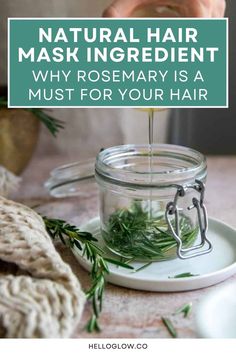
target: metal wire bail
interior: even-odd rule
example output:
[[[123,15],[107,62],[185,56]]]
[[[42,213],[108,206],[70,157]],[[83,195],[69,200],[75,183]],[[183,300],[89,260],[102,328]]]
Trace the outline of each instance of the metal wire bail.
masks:
[[[211,252],[213,247],[211,243],[207,237],[208,223],[207,211],[204,202],[205,186],[202,181],[196,180],[194,185],[183,186],[177,185],[177,191],[173,202],[169,202],[166,207],[165,217],[168,224],[170,230],[173,236],[177,243],[177,254],[180,259],[187,259],[195,257],[206,254]],[[200,235],[201,239],[199,244],[192,247],[187,248],[183,248],[183,244],[179,230],[179,213],[178,202],[179,198],[184,197],[189,189],[193,189],[201,194],[200,195],[199,201],[195,196],[192,200],[192,205],[188,207],[188,211],[196,208],[197,212],[198,220],[200,231]],[[174,216],[175,219],[174,226],[171,222],[171,216]],[[193,252],[198,249],[202,249],[199,251]],[[206,246],[207,244],[207,248],[203,248]]]

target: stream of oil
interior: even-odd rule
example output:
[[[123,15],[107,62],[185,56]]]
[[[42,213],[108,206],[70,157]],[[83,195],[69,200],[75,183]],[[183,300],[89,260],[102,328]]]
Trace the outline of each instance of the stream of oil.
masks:
[[[153,146],[154,142],[154,115],[156,111],[161,111],[166,110],[161,108],[159,109],[155,108],[151,108],[147,110],[148,114],[148,120],[149,124],[148,129],[148,135],[149,153],[148,151],[149,167],[150,184],[151,186],[153,182],[154,164],[154,157],[155,159]],[[151,187],[150,190],[148,205],[148,213],[149,219],[152,219],[153,215],[153,191]]]
[[[179,17],[181,16],[179,12],[178,7],[166,5],[162,6],[158,6],[154,4],[149,5],[145,4],[142,6],[137,8],[130,16],[132,17],[155,18],[162,17],[166,18],[171,17]],[[141,109],[148,112],[149,128],[149,151],[148,156],[149,162],[149,166],[150,184],[152,184],[153,180],[153,137],[154,114],[156,110],[158,111],[163,109],[157,109],[152,108],[148,109]],[[152,219],[153,213],[153,191],[150,187],[150,192],[148,204],[148,213],[149,219]]]
[[[149,139],[148,137],[149,145],[149,157],[148,155],[149,161],[149,171],[150,181],[150,185],[152,185],[153,179],[153,140],[154,129],[153,131],[154,123],[154,109],[150,109],[148,112],[149,130]],[[149,219],[152,219],[153,211],[152,213],[153,201],[153,193],[152,188],[150,188],[150,192],[148,204],[148,211]]]
[[[150,177],[149,180],[150,185],[152,185],[153,180],[154,166],[154,147],[153,149],[154,141],[154,115],[156,111],[163,111],[166,109],[164,108],[139,108],[139,110],[146,112],[148,116],[148,154],[147,152],[148,158],[148,172]],[[148,215],[149,219],[152,219],[153,215],[153,192],[152,188],[150,188],[149,199],[147,203],[148,209]]]

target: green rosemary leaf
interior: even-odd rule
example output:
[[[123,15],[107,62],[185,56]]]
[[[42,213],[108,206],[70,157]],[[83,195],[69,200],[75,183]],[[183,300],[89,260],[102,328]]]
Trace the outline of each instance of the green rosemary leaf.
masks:
[[[58,233],[58,235],[61,241],[65,246],[66,244],[66,243],[64,239],[64,238],[61,233]]]
[[[112,263],[128,269],[132,269],[134,268],[122,262],[120,262],[115,259],[107,258],[103,257],[103,250],[93,242],[97,242],[97,239],[93,237],[93,235],[87,232],[82,231],[76,226],[68,224],[66,221],[58,219],[50,219],[46,217],[43,217],[44,222],[48,233],[52,239],[60,239],[63,243],[72,248],[75,246],[81,251],[82,248],[82,256],[85,256],[92,263],[91,278],[91,287],[87,290],[86,295],[87,299],[91,301],[93,313],[86,327],[89,332],[100,331],[98,320],[100,314],[102,310],[103,297],[106,284],[105,277],[109,272],[108,263]]]
[[[93,310],[96,318],[100,317],[99,316],[98,304],[97,303],[95,295],[93,298]]]
[[[134,270],[133,272],[136,273],[140,271],[145,269],[150,266],[153,262],[152,261],[148,263],[147,263],[140,267]]]
[[[2,107],[3,108],[7,108],[7,103],[8,105],[6,98],[4,97],[0,97],[0,109]]]
[[[64,129],[64,122],[63,122],[60,120],[52,117],[46,114],[45,112],[38,108],[30,108],[26,110],[28,110],[34,114],[47,128],[54,137],[56,137],[60,129]]]
[[[105,259],[101,258],[100,259],[101,264],[106,272],[109,273],[109,269],[107,264],[107,260],[104,258]]]
[[[104,250],[97,245],[93,243],[92,246],[92,247],[94,251],[95,252],[96,252],[101,255],[104,254]]]
[[[100,326],[99,325],[97,319],[96,319],[94,327],[94,331],[99,332],[101,332]]]
[[[81,251],[82,251],[82,247],[78,240],[74,239],[73,241],[75,246]]]
[[[129,264],[133,262],[134,260],[135,262],[135,258],[131,258],[126,260],[123,258],[123,262],[121,263]]]
[[[64,122],[49,115],[45,113],[42,109],[38,108],[26,108],[23,110],[29,111],[35,115],[46,127],[54,137],[56,137],[60,129],[64,129]],[[0,96],[0,108],[7,108],[8,102],[6,97],[2,96],[1,98]]]
[[[85,246],[87,254],[87,258],[90,260],[93,256],[93,252],[90,246],[90,244],[86,243]]]
[[[195,277],[200,275],[198,274],[193,274],[189,272],[184,273],[178,274],[172,277],[169,277],[170,280],[171,278],[174,279],[182,278]]]
[[[107,245],[118,253],[127,258],[131,258],[148,262],[152,260],[161,260],[174,257],[176,254],[176,250],[177,244],[165,220],[164,215],[157,215],[153,214],[151,220],[144,204],[139,201],[134,201],[130,207],[117,209],[114,213],[111,214],[102,232]],[[192,245],[198,233],[198,228],[194,228],[190,219],[186,216],[182,214],[180,216],[180,229],[183,247],[188,247]]]
[[[99,332],[100,330],[100,328],[97,322],[97,317],[94,315],[93,315],[86,326],[87,331],[90,333],[94,332],[95,331]]]
[[[108,258],[104,258],[104,259],[106,262],[114,264],[127,269],[134,269],[133,266],[128,265],[130,264],[124,263],[123,263],[115,259]]]
[[[94,238],[92,234],[88,232],[80,231],[79,234],[79,236],[86,239],[86,240],[98,242],[98,241],[95,237]]]
[[[168,331],[173,338],[177,338],[178,337],[176,329],[175,329],[173,324],[172,324],[171,320],[165,317],[163,317],[161,318],[163,323],[166,327]]]
[[[175,314],[179,314],[182,313],[184,314],[184,318],[189,317],[187,316],[191,313],[192,309],[192,304],[191,302],[186,304],[185,304],[176,310]]]

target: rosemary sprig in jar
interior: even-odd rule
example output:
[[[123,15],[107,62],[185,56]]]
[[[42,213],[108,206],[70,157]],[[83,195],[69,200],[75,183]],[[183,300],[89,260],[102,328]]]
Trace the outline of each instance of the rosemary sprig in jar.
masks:
[[[153,216],[150,220],[148,212],[139,201],[134,201],[132,205],[128,208],[120,208],[111,214],[102,232],[107,245],[116,252],[124,257],[148,262],[145,267],[151,264],[151,261],[156,260],[163,260],[175,257],[177,244],[170,231],[163,215]],[[182,237],[183,246],[187,248],[194,243],[198,233],[198,227],[193,226],[190,219],[187,216],[181,215],[179,223],[180,233]]]
[[[76,248],[80,251],[82,251],[82,256],[86,256],[87,260],[92,263],[91,276],[92,284],[90,288],[86,293],[87,299],[91,301],[93,309],[93,313],[87,324],[86,328],[89,332],[100,331],[98,320],[100,314],[102,310],[103,296],[106,283],[105,277],[109,272],[108,264],[110,263],[129,269],[133,269],[133,267],[125,263],[116,260],[116,259],[104,257],[102,249],[96,244],[97,240],[91,233],[80,231],[80,229],[73,225],[68,224],[66,221],[58,219],[52,219],[45,217],[43,217],[44,222],[48,233],[53,240],[60,239],[63,244],[72,248]]]

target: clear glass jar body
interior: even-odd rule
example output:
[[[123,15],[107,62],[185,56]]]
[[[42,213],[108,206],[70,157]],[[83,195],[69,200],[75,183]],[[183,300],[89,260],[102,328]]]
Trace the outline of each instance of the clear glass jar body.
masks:
[[[179,186],[188,187],[184,197],[178,199],[179,221],[179,230],[184,249],[192,246],[196,240],[199,230],[196,210],[189,210],[196,192],[192,187],[197,179],[205,183],[207,170],[205,157],[195,150],[173,145],[154,145],[152,161],[150,158],[150,145],[125,145],[107,149],[99,154],[96,161],[95,175],[100,191],[100,208],[101,230],[106,246],[113,252],[125,258],[146,261],[156,261],[165,260],[177,257],[176,252],[176,242],[166,221],[166,210],[168,203],[174,200]],[[171,222],[174,227],[176,221],[173,215]]]

